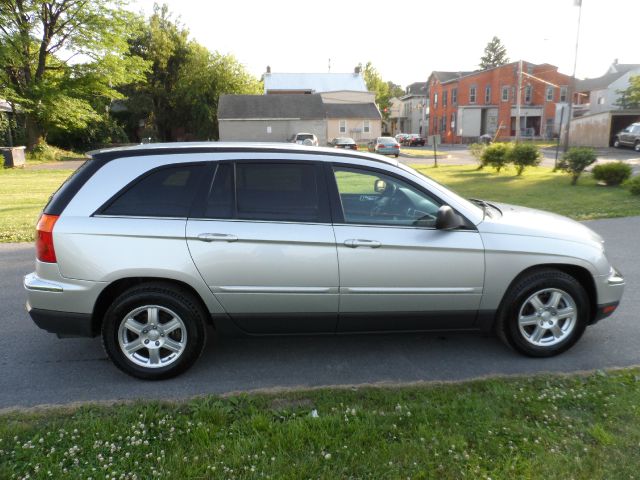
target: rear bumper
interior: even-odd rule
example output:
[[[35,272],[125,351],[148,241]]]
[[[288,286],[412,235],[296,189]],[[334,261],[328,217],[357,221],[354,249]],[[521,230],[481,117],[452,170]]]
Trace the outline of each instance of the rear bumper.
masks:
[[[91,314],[64,312],[40,309],[32,308],[28,301],[26,307],[29,314],[38,327],[51,333],[55,333],[60,337],[92,337],[96,336],[93,327]]]

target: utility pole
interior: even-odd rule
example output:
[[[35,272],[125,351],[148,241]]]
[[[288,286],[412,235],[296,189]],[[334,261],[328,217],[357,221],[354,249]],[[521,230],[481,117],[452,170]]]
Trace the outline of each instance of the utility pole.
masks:
[[[572,111],[573,99],[575,91],[576,71],[578,54],[579,40],[582,4],[582,0],[574,0],[574,5],[579,7],[578,19],[575,48],[573,69],[571,83],[568,89],[568,112],[567,123],[565,131],[565,136],[563,142],[563,151],[566,152],[569,147],[569,134],[573,113]]]
[[[522,80],[523,76],[522,74],[523,66],[523,62],[521,59],[519,62],[518,75],[517,100],[515,126],[515,142],[518,143],[520,139],[520,125],[521,107],[522,85]]]

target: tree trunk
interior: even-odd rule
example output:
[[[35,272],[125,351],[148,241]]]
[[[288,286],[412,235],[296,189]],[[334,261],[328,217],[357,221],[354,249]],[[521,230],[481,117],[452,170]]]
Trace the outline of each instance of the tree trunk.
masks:
[[[27,141],[26,150],[29,152],[33,150],[37,145],[44,142],[44,133],[43,129],[36,119],[30,116],[27,116],[26,121],[26,137]]]

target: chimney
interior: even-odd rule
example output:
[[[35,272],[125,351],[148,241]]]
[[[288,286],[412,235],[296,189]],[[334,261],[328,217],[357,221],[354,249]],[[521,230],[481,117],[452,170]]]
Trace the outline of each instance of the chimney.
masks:
[[[268,66],[266,68],[266,73],[269,74],[271,73],[271,68],[272,67]]]

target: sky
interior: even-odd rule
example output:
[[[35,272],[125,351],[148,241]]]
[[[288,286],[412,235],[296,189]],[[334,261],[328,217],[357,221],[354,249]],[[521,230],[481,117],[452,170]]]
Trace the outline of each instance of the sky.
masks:
[[[579,9],[573,0],[460,0],[453,1],[403,0],[397,3],[353,0],[325,0],[313,2],[282,0],[265,1],[165,0],[170,10],[190,32],[191,37],[211,50],[233,55],[258,79],[270,65],[273,72],[327,72],[330,66],[331,72],[351,72],[357,64],[370,61],[384,79],[403,86],[419,81],[425,81],[433,70],[460,71],[476,69],[485,47],[493,36],[498,36],[506,47],[509,59],[556,65],[561,72],[569,75],[573,72]],[[640,0],[582,0],[582,6],[576,76],[581,79],[602,76],[616,57],[620,63],[640,63],[638,24]],[[154,0],[131,0],[130,9],[147,15],[152,12]]]

